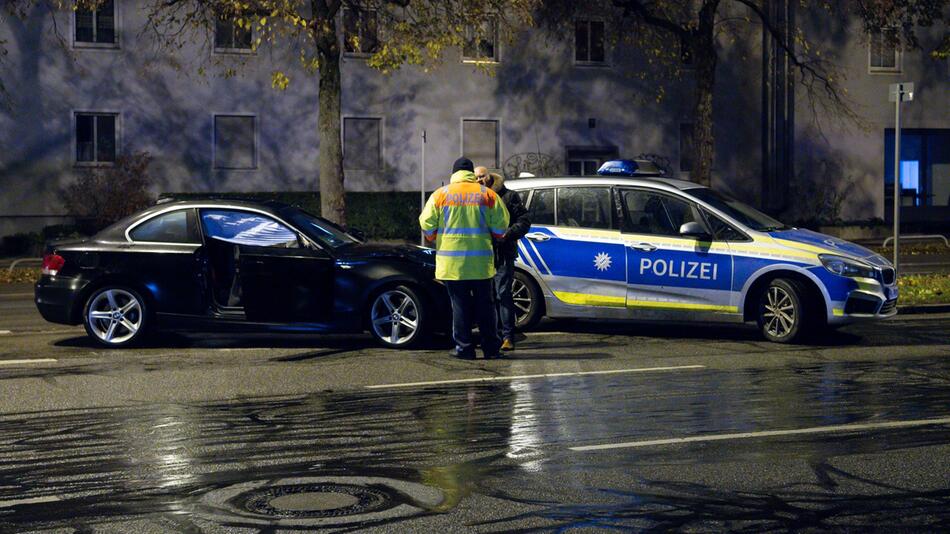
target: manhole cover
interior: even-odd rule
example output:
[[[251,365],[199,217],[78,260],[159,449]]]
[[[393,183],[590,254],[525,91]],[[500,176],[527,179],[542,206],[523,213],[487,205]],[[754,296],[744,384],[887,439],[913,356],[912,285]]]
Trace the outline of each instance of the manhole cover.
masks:
[[[249,512],[276,517],[337,517],[374,512],[390,507],[394,504],[394,498],[381,489],[348,484],[326,483],[322,484],[302,484],[282,485],[264,488],[244,494],[239,498],[239,506]]]
[[[384,477],[340,476],[296,477],[249,481],[213,490],[202,496],[195,510],[197,515],[222,524],[256,526],[320,527],[353,524],[413,516],[438,507],[444,499],[442,492],[435,488],[418,483]]]

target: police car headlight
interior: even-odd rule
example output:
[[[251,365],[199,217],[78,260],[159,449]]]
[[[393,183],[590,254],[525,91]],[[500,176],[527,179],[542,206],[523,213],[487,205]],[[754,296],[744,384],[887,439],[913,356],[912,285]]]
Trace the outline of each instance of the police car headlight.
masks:
[[[832,273],[843,276],[852,277],[874,278],[874,269],[870,266],[860,262],[839,256],[821,254],[819,258],[825,268]]]

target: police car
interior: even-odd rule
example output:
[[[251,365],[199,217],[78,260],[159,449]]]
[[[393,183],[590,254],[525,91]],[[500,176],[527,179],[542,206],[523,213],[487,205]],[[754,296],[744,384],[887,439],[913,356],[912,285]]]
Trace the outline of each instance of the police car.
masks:
[[[635,162],[606,162],[599,176],[521,179],[508,181],[505,186],[519,192],[526,203],[533,226],[519,243],[514,289],[518,327],[529,329],[542,317],[757,323],[765,339],[782,343],[794,341],[804,333],[861,320],[881,319],[895,315],[898,293],[894,268],[885,258],[855,244],[826,235],[786,225],[726,195],[691,182],[666,178],[655,172],[637,173]]]

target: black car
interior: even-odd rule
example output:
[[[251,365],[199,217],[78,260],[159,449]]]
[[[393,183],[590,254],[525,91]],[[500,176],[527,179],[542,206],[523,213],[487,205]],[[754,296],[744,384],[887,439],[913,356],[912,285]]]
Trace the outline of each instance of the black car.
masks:
[[[368,331],[386,347],[407,347],[421,340],[444,317],[450,316],[445,288],[434,280],[435,251],[414,245],[368,245],[330,221],[285,204],[216,200],[198,200],[161,203],[110,226],[88,240],[50,245],[44,258],[43,275],[35,287],[35,301],[42,316],[50,322],[84,325],[89,336],[102,346],[119,347],[134,344],[156,329],[202,331],[339,333]]]

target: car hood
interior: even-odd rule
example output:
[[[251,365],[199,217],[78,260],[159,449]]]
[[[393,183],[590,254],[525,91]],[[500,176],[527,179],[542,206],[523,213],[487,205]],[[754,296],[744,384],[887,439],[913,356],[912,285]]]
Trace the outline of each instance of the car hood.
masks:
[[[434,265],[435,261],[434,249],[426,248],[415,245],[403,244],[362,243],[344,247],[338,250],[339,257],[346,260],[393,259],[399,259]]]
[[[833,254],[863,261],[878,266],[890,266],[888,260],[876,253],[860,245],[835,237],[805,229],[795,229],[770,232],[769,235],[779,244],[792,249],[819,254]]]

